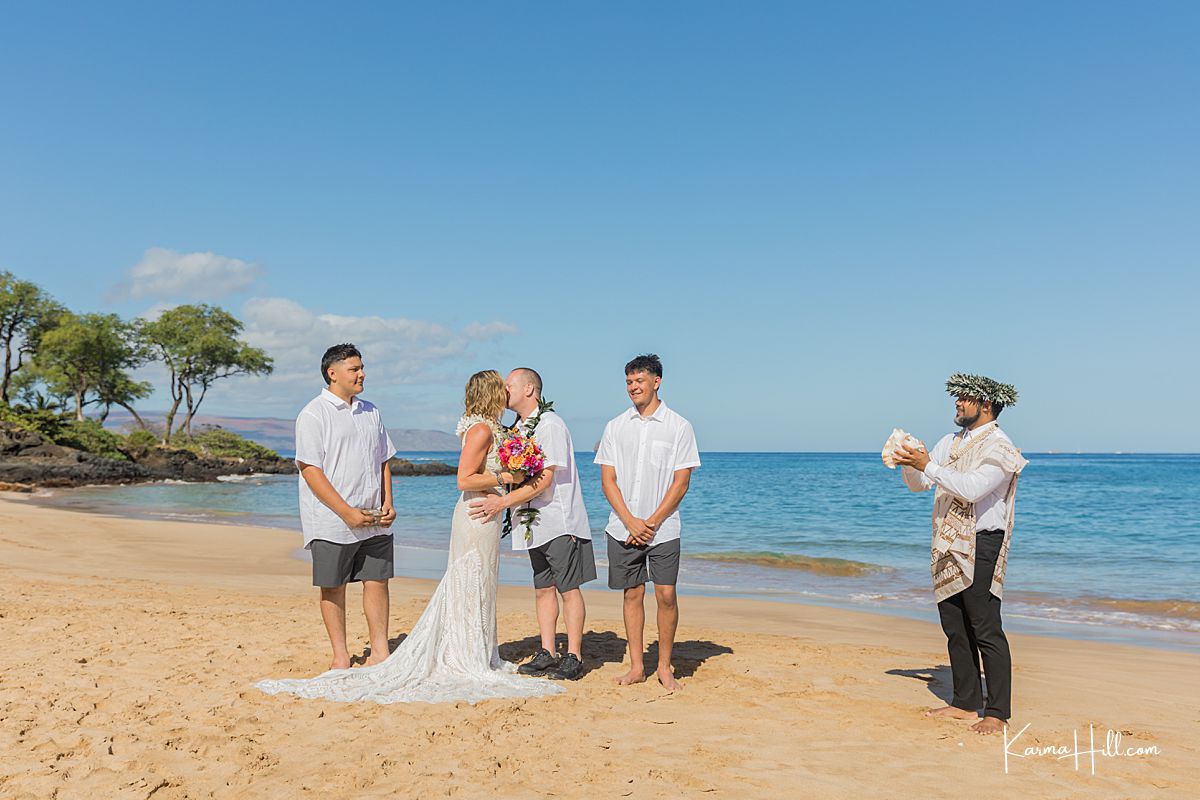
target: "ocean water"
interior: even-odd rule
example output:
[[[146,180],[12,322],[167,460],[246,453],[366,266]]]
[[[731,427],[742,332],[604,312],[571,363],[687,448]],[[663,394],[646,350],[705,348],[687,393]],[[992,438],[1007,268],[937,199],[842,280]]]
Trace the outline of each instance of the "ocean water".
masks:
[[[682,506],[684,555],[680,591],[833,605],[936,620],[928,568],[932,493],[912,494],[876,454],[820,453],[705,453]],[[1006,582],[1005,619],[1010,630],[1200,649],[1200,455],[1027,454],[1031,463],[1022,476],[1016,504],[1016,524]],[[257,476],[210,483],[161,483],[122,487],[92,487],[42,493],[43,502],[97,512],[298,529],[296,476]],[[454,477],[396,478],[398,573],[435,578],[444,566],[450,515],[457,498]],[[598,561],[605,556],[603,529],[609,515],[591,453],[577,455]],[[517,584],[529,581],[525,556],[509,553],[505,542],[501,580]],[[409,459],[456,461],[457,453],[403,453]]]

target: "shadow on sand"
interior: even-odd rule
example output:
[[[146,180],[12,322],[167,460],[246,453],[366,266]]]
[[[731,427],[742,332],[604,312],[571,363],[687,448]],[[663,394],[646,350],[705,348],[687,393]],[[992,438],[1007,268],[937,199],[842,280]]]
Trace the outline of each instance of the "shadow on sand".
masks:
[[[675,641],[672,651],[671,663],[676,678],[685,678],[693,676],[702,664],[712,657],[726,654],[730,654],[734,651],[727,646],[718,644],[708,640]],[[648,674],[656,669],[658,661],[658,642],[654,642],[649,647],[644,657],[644,663]]]
[[[885,674],[917,679],[925,682],[928,689],[935,697],[947,705],[951,702],[953,695],[953,689],[951,671],[948,665],[943,664],[934,667],[913,669],[895,669],[887,670]]]
[[[358,666],[365,665],[371,654],[371,648],[368,644],[360,654],[351,656],[351,666]],[[389,654],[395,651],[401,642],[405,640],[408,634],[404,633],[396,637],[389,639]]]
[[[623,663],[628,641],[611,631],[589,631],[584,634],[582,648],[585,675],[607,663]],[[702,664],[711,658],[733,652],[732,648],[706,640],[676,641],[672,654],[672,664],[677,678],[692,677]],[[499,644],[500,655],[505,660],[521,664],[540,650],[540,637],[530,636],[522,639]],[[656,668],[658,656],[658,642],[652,642],[643,656],[648,675]],[[370,657],[371,649],[369,645],[351,658],[352,667],[364,665]],[[406,633],[389,639],[389,652],[393,652],[408,637]],[[559,653],[565,652],[567,645],[566,634],[557,634],[556,646]],[[911,677],[919,677],[920,670],[892,670],[889,674],[901,674]],[[945,672],[945,684],[949,687],[949,667],[936,668]]]
[[[623,660],[626,641],[610,631],[588,631],[584,633],[581,649],[583,657],[583,676],[607,663],[619,663]],[[517,663],[525,662],[540,650],[540,636],[531,636],[523,639],[501,644],[499,650],[503,659]],[[567,636],[559,633],[556,637],[556,648],[559,653],[565,652],[567,647]]]
[[[627,641],[611,631],[589,631],[584,634],[582,646],[585,675],[607,663],[624,663]],[[672,664],[678,678],[691,677],[704,662],[713,657],[734,652],[731,648],[706,640],[676,641],[672,653]],[[540,639],[537,635],[500,645],[501,658],[519,663],[531,658],[540,648]],[[658,643],[654,642],[649,647],[644,657],[647,671],[651,673],[657,664],[658,652]],[[560,653],[566,650],[566,634],[559,634],[556,638],[557,649]]]

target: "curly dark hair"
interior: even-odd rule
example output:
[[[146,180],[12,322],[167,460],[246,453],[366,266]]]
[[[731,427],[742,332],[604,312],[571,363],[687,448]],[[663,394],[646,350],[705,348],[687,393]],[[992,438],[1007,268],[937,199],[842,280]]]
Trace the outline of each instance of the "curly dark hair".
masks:
[[[664,375],[661,361],[656,354],[644,354],[636,357],[628,362],[625,366],[625,374],[628,375],[634,373],[644,371],[660,378]]]

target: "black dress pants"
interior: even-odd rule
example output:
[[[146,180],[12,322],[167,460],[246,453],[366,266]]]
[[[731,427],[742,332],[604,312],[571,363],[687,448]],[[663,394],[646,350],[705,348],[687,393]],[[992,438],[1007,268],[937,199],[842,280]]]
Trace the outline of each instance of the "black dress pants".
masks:
[[[978,531],[976,540],[975,573],[972,584],[965,590],[938,603],[941,625],[948,639],[948,653],[952,672],[953,694],[952,706],[971,711],[984,707],[985,715],[1007,720],[1011,715],[1011,655],[1001,622],[1001,600],[990,593],[990,589],[996,561],[1004,536],[1004,531]],[[980,674],[980,656],[986,676],[987,697],[985,707]]]

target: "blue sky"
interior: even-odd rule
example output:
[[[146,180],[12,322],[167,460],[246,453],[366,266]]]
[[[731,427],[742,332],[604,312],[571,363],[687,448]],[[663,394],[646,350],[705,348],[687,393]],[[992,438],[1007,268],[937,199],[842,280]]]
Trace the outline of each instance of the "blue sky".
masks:
[[[278,360],[271,380],[232,382],[209,396],[207,412],[288,417],[320,386],[315,363],[330,340],[353,339],[367,350],[369,392],[393,427],[453,428],[465,376],[480,368],[534,365],[583,448],[626,403],[621,365],[637,352],[658,351],[667,366],[663,398],[695,423],[702,450],[872,450],[898,425],[930,440],[949,429],[952,408],[941,387],[950,371],[982,372],[1018,385],[1022,401],[1001,419],[1019,445],[1031,450],[1200,450],[1200,434],[1183,420],[1200,387],[1197,371],[1200,224],[1199,6],[1193,3],[664,3],[496,4],[27,4],[6,7],[0,27],[0,267],[37,282],[71,308],[137,315],[182,302],[217,302],[247,321],[247,335]]]

